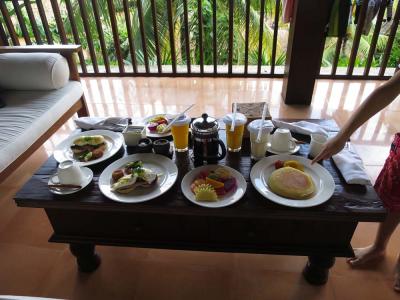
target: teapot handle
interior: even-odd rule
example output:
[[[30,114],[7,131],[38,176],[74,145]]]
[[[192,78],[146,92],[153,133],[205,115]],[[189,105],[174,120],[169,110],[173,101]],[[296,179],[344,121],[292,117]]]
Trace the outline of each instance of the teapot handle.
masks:
[[[218,142],[221,149],[221,153],[218,153],[218,158],[216,159],[220,160],[223,159],[226,155],[226,147],[222,140],[220,139],[218,139]]]

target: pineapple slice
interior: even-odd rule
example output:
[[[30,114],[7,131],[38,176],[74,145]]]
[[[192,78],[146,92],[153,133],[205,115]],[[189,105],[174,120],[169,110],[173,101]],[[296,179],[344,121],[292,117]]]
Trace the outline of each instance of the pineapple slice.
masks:
[[[209,202],[213,202],[218,200],[218,197],[216,192],[214,188],[209,184],[200,184],[202,185],[198,185],[194,190],[195,196],[196,201],[202,201]]]
[[[231,176],[230,172],[226,169],[222,167],[219,167],[212,172],[218,177],[222,179],[227,179],[231,177]]]

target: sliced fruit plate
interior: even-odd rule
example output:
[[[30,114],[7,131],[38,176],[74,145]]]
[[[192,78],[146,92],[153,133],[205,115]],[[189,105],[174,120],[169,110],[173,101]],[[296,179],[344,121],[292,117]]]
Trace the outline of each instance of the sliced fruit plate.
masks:
[[[196,204],[205,207],[215,208],[228,206],[233,204],[240,200],[246,191],[247,184],[242,174],[231,168],[226,166],[212,165],[207,165],[195,169],[186,174],[182,181],[181,186],[182,191],[187,199]]]
[[[171,135],[171,130],[164,132],[163,131],[166,126],[168,126],[169,122],[173,119],[173,115],[165,114],[157,114],[144,118],[143,121],[144,125],[145,123],[146,129],[146,136],[151,137],[157,138],[162,137],[166,137]]]

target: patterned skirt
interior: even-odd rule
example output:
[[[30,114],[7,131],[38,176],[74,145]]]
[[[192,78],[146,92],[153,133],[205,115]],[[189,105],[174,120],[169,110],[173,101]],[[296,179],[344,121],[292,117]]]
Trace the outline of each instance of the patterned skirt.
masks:
[[[391,146],[390,153],[376,181],[374,188],[388,210],[390,212],[400,212],[400,133],[397,133]]]

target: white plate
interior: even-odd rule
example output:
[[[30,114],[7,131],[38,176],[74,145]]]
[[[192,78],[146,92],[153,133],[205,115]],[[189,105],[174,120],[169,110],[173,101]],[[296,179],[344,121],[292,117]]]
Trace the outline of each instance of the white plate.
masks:
[[[262,159],[254,165],[251,171],[250,176],[253,186],[266,198],[276,203],[291,207],[310,207],[319,205],[329,200],[333,194],[335,187],[334,179],[328,171],[318,163],[311,165],[311,160],[302,157],[289,155],[274,155]],[[314,182],[316,188],[316,192],[312,198],[304,200],[294,200],[279,196],[271,191],[267,183],[271,174],[275,169],[274,163],[278,160],[284,161],[287,160],[297,160],[305,166],[305,172],[311,176]]]
[[[149,137],[155,138],[168,137],[172,135],[171,130],[168,131],[164,133],[158,133],[150,132],[147,127],[148,124],[150,120],[156,117],[161,116],[165,118],[170,121],[171,120],[173,119],[173,116],[169,114],[154,114],[156,115],[152,115],[143,119],[143,123],[145,124],[146,130],[146,136]]]
[[[301,146],[296,144],[296,146],[293,150],[281,152],[273,149],[270,142],[269,144],[268,142],[267,147],[267,151],[273,154],[283,155],[288,154],[293,154],[299,151],[300,147]]]
[[[134,154],[122,158],[109,165],[100,175],[98,184],[101,191],[108,198],[119,202],[128,203],[137,203],[147,201],[158,197],[168,191],[174,184],[177,179],[178,174],[178,170],[174,162],[166,157],[158,154],[142,153],[144,154]],[[152,170],[158,174],[158,179],[155,185],[147,188],[139,187],[127,194],[121,194],[111,191],[112,177],[113,170],[114,171],[121,168],[130,162],[138,161],[139,160],[143,161],[143,166]]]
[[[92,170],[86,167],[81,167],[82,175],[83,180],[82,180],[80,189],[65,189],[49,188],[50,192],[55,193],[53,194],[65,195],[75,193],[81,190],[87,186],[92,180],[93,178],[93,174]],[[54,174],[49,178],[48,185],[54,184],[58,184],[59,180],[57,174]]]
[[[247,184],[242,174],[235,170],[231,168],[226,166],[216,165],[206,165],[194,169],[186,174],[183,179],[181,183],[181,189],[186,198],[192,202],[200,206],[212,208],[216,208],[225,207],[233,204],[240,200],[243,196],[247,188]],[[216,169],[220,167],[226,168],[230,172],[232,176],[236,178],[237,183],[237,187],[236,191],[232,191],[221,198],[217,201],[213,202],[204,202],[196,201],[195,196],[191,190],[190,186],[199,174],[203,171],[210,171]]]
[[[54,158],[59,162],[67,160],[74,160],[78,166],[86,166],[93,165],[108,159],[118,152],[122,146],[124,141],[122,133],[105,130],[89,130],[91,131],[86,131],[70,136],[58,145],[56,147],[54,154]],[[73,153],[70,147],[75,139],[82,136],[88,136],[91,135],[100,135],[104,136],[107,147],[102,157],[86,162],[81,162],[75,158]]]

